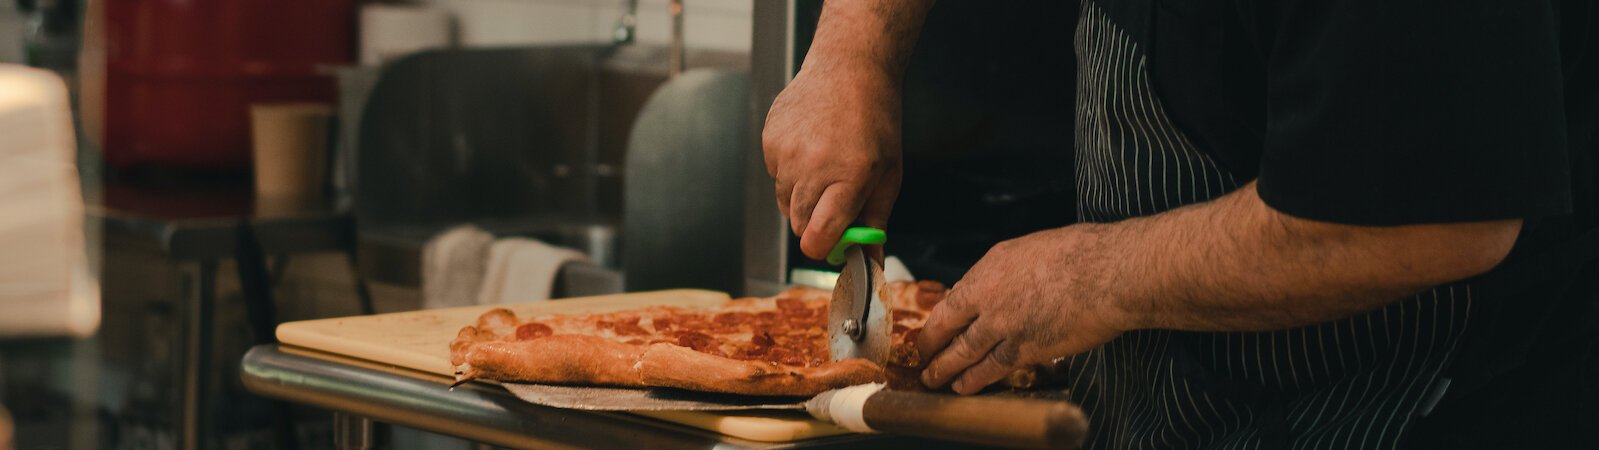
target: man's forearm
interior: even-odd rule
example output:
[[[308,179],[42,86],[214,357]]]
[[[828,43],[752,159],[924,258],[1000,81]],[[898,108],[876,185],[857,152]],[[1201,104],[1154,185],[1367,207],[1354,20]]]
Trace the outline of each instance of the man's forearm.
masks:
[[[895,79],[900,77],[913,48],[927,13],[933,5],[934,0],[830,0],[825,3],[812,44],[805,62],[805,67],[824,66],[830,69],[842,66],[880,70],[885,75]]]
[[[1252,183],[1218,199],[1148,216],[1104,224],[1082,224],[1034,233],[995,245],[929,314],[916,340],[918,351],[926,358],[921,381],[935,389],[953,381],[955,391],[968,395],[1000,379],[1018,367],[1086,352],[1133,330],[1256,331],[1277,330],[1331,321],[1376,309],[1413,292],[1486,272],[1503,259],[1519,234],[1520,220],[1457,224],[1386,227],[1361,227],[1305,220],[1284,215],[1263,204]]]
[[[1281,214],[1262,203],[1252,184],[1222,198],[1152,216],[1099,226],[1105,239],[1107,292],[1113,304],[1126,313],[1132,327],[1219,331],[1270,330],[1334,320],[1381,307],[1398,298],[1432,287],[1490,271],[1508,252],[1519,232],[1520,220],[1472,223],[1389,227],[1362,227],[1311,221]]]

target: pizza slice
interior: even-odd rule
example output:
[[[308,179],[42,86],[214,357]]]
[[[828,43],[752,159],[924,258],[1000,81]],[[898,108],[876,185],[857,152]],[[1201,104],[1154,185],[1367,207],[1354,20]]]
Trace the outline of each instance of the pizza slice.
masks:
[[[813,288],[792,288],[774,297],[737,299],[708,308],[650,307],[604,313],[520,318],[505,308],[484,312],[475,325],[464,327],[451,344],[451,362],[456,368],[458,382],[480,379],[545,383],[678,388],[701,391],[759,395],[813,395],[824,391],[869,382],[888,382],[893,388],[912,389],[919,387],[916,378],[920,361],[914,342],[928,311],[944,297],[945,287],[934,281],[888,283],[880,294],[891,309],[893,348],[886,368],[860,358],[830,362],[825,323],[831,292]]]

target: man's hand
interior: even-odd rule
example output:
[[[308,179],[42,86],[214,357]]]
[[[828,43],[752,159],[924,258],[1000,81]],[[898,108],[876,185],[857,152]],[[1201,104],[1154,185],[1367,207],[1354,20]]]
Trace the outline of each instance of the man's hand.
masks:
[[[1380,227],[1345,225],[1297,218],[1277,212],[1260,200],[1253,182],[1219,199],[1111,224],[1084,224],[1036,233],[999,244],[980,260],[931,312],[916,342],[920,354],[931,360],[923,371],[923,383],[936,389],[953,380],[956,392],[972,394],[1021,367],[1087,351],[1131,330],[1252,331],[1279,330],[1334,320],[1377,309],[1414,292],[1488,272],[1509,253],[1522,227],[1519,219],[1478,222]]]
[[[801,238],[801,252],[814,259],[824,258],[846,228],[858,220],[868,227],[885,228],[902,179],[900,78],[932,0],[854,0],[825,3],[813,42],[799,73],[774,101],[761,136],[767,169],[776,182],[776,197],[781,212],[790,220],[792,231]]]
[[[953,380],[956,393],[972,394],[1021,367],[1045,362],[1060,356],[1085,352],[1114,338],[1130,327],[1125,316],[1104,295],[1110,279],[1099,272],[1105,267],[1099,252],[1104,243],[1096,225],[1080,225],[1028,235],[996,245],[977,263],[930,314],[916,342],[923,355],[935,355],[922,374],[923,383],[936,389]]]
[[[769,174],[775,178],[778,207],[789,218],[793,232],[801,238],[801,251],[812,259],[823,259],[842,233],[857,218],[868,227],[885,228],[902,179],[900,117],[901,113],[900,88],[891,75],[867,67],[806,67],[777,98],[767,119],[763,134],[765,161]]]

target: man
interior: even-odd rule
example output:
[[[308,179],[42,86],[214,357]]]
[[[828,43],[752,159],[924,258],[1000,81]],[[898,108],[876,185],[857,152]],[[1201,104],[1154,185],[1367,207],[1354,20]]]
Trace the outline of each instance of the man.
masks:
[[[1090,446],[1104,448],[1359,448],[1572,445],[1599,426],[1599,415],[1579,404],[1594,386],[1579,382],[1599,375],[1584,328],[1591,327],[1593,271],[1577,271],[1581,257],[1541,258],[1593,225],[1591,178],[1572,179],[1573,170],[1592,170],[1599,39],[1594,5],[1575,1],[1084,0],[1073,38],[1078,63],[1075,140],[1079,224],[1001,242],[968,272],[930,316],[917,344],[928,361],[921,378],[927,386],[973,394],[1022,366],[1054,362],[1094,423]],[[763,134],[766,163],[776,181],[777,199],[808,257],[821,258],[852,221],[885,228],[901,182],[899,79],[931,0],[834,0],[826,3],[803,67],[771,108]],[[1496,267],[1523,260],[1534,268],[1496,277]]]

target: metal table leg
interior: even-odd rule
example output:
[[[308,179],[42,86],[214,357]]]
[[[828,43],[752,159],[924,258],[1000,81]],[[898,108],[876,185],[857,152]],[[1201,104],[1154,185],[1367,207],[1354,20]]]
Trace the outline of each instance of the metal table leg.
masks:
[[[183,302],[182,309],[183,351],[181,417],[179,424],[179,434],[183,449],[194,450],[211,447],[211,419],[205,411],[210,390],[208,375],[212,357],[212,331],[214,315],[217,266],[216,260],[179,263]]]
[[[384,439],[388,434],[387,425],[377,422],[365,417],[335,411],[333,418],[334,445],[337,450],[368,450],[386,447]]]

